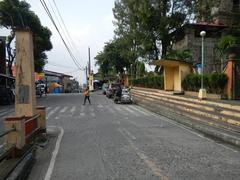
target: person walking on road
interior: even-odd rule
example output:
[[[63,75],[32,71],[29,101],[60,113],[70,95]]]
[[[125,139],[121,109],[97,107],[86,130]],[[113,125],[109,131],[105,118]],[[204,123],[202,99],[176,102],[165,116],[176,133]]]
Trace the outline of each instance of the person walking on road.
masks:
[[[83,105],[85,105],[87,98],[90,105],[91,104],[90,99],[90,94],[89,87],[87,87],[84,92],[84,101]]]

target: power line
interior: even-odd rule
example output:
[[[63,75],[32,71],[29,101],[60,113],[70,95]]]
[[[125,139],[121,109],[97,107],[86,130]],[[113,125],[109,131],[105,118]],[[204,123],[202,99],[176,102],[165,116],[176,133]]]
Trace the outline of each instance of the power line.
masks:
[[[74,63],[80,70],[84,70],[84,68],[80,67],[80,66],[77,62],[77,61],[72,52],[68,46],[61,33],[55,22],[51,13],[49,10],[49,9],[45,1],[44,0],[40,0],[41,3],[44,9],[52,22],[60,37],[70,56]]]
[[[72,74],[83,70],[76,69],[78,70],[67,72],[65,73],[67,74]]]
[[[59,30],[59,29],[56,24],[54,20],[52,15],[51,14],[51,13],[48,8],[47,5],[44,0],[40,0],[41,3],[48,15],[53,24],[61,38],[62,42],[63,40],[64,45],[66,48],[72,59],[77,67],[79,67],[77,63],[76,62],[75,58],[72,53],[70,49],[66,43],[60,31]]]
[[[50,62],[52,63],[49,62],[46,64],[58,67],[62,68],[60,67],[64,68],[75,69],[74,67],[67,66],[54,63]]]
[[[53,0],[54,5],[60,18],[65,30],[68,37],[71,43],[75,49],[78,54],[80,55],[80,54],[77,48],[76,47],[74,42],[73,39],[72,39],[70,34],[62,17],[58,7],[55,1],[56,0]]]
[[[62,24],[61,24],[57,15],[55,12],[55,11],[50,1],[48,0],[48,4],[49,4],[52,11],[55,16],[57,23],[58,21],[59,29],[61,29],[63,31],[63,35],[65,36],[67,42],[70,46],[72,49],[71,45],[71,41],[70,43],[68,36],[65,34],[67,34],[66,31],[62,26]]]

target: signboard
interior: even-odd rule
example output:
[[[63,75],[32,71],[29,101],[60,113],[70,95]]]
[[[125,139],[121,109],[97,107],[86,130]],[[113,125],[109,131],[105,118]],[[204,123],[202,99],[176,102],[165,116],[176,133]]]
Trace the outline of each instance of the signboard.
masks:
[[[18,104],[28,104],[29,102],[29,86],[27,85],[20,85],[18,91],[17,105]]]

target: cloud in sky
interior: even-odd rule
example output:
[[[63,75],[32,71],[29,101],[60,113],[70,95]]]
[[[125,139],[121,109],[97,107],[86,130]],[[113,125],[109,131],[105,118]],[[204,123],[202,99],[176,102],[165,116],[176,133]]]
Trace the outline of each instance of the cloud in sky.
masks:
[[[70,35],[74,42],[76,48],[69,46],[83,68],[87,65],[88,57],[88,47],[92,48],[91,49],[91,53],[92,69],[97,73],[97,67],[93,67],[95,63],[94,58],[98,52],[102,51],[106,41],[107,42],[113,38],[114,27],[112,22],[113,18],[112,9],[114,5],[114,0],[106,0],[102,1],[96,0],[87,0],[89,1],[81,0],[78,1],[74,0],[55,0],[56,3],[63,19]],[[51,51],[47,52],[49,65],[48,63],[44,68],[48,70],[63,72],[64,73],[69,73],[78,79],[82,84],[86,78],[84,72],[80,71],[76,71],[76,67],[70,57],[61,39],[41,4],[39,0],[26,0],[31,5],[31,9],[35,12],[40,19],[43,26],[47,26],[52,32],[51,40],[53,45],[53,49]],[[0,30],[1,35],[7,35],[8,31],[1,29]],[[47,2],[51,2],[53,8],[54,6],[53,1],[46,1]],[[51,11],[52,8],[49,3],[48,5]],[[55,14],[57,14],[57,10],[54,8]],[[58,24],[57,18],[54,18],[57,24]],[[53,17],[54,15],[53,11],[52,13]],[[70,66],[73,69],[69,69]],[[62,34],[64,34],[62,30]],[[66,41],[68,40],[64,38]]]
[[[88,47],[92,48],[91,49],[91,56],[92,66],[95,73],[98,68],[93,67],[95,63],[94,58],[98,52],[102,51],[105,43],[106,42],[113,38],[113,30],[114,28],[112,23],[113,19],[112,9],[114,5],[114,0],[103,0],[105,1],[93,0],[86,1],[80,0],[79,1],[73,0],[67,0],[69,1],[61,0],[55,0],[56,3],[71,37],[73,40],[76,48],[71,48],[75,56],[83,67],[87,66],[88,56]],[[43,25],[49,27],[53,34],[51,39],[53,44],[53,49],[49,52],[47,52],[49,64],[46,65],[46,69],[56,71],[64,72],[66,73],[72,70],[68,68],[63,68],[64,65],[73,67],[72,71],[76,70],[76,67],[72,61],[58,34],[43,8],[40,3],[36,0],[28,0],[32,7],[31,9],[37,14],[41,21]],[[84,82],[86,78],[85,77],[85,73],[80,71],[75,72],[71,72],[71,75],[75,76],[80,82]],[[50,64],[58,64],[62,66],[60,67],[54,66]],[[57,14],[56,8],[54,13]],[[54,5],[52,2],[52,8]],[[49,8],[51,9],[50,3]]]

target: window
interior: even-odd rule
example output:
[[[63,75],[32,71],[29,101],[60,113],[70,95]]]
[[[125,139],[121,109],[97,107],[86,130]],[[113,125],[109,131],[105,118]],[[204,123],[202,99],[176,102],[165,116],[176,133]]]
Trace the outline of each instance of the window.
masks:
[[[239,11],[240,11],[240,0],[233,0],[233,11],[236,11],[234,12]]]

